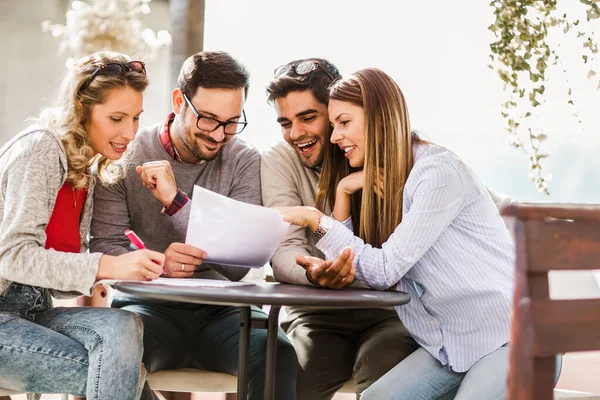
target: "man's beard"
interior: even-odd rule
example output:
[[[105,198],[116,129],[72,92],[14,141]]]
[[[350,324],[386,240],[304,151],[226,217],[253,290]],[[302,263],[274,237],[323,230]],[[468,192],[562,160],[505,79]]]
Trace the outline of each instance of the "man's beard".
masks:
[[[314,139],[318,142],[313,146],[320,146],[319,153],[313,155],[314,159],[308,160],[303,157],[301,153],[299,154],[301,162],[305,168],[314,169],[319,168],[322,164],[324,158],[325,150],[325,145],[322,144],[319,138],[315,136],[311,137],[305,136],[295,141],[297,143],[306,141],[308,139]],[[295,151],[298,151],[296,145],[294,144]]]
[[[208,135],[200,133],[193,134],[193,139],[188,139],[191,134],[189,130],[185,130],[184,134],[184,129],[180,129],[180,138],[183,144],[190,153],[199,161],[210,161],[216,158],[221,151],[222,147],[217,150],[218,151],[208,153],[203,151],[196,140],[194,138],[202,139],[215,144],[220,144],[217,142]],[[226,143],[220,142],[224,145]]]
[[[322,148],[320,155],[319,153],[319,155],[315,160],[308,163],[306,163],[304,159],[301,158],[301,161],[304,167],[311,169],[315,169],[319,168],[322,164],[324,157],[324,152]]]

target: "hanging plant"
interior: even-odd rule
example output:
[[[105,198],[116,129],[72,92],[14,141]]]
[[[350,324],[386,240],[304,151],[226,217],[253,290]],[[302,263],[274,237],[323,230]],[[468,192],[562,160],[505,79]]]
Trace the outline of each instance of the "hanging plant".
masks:
[[[490,4],[494,9],[495,21],[489,28],[498,40],[490,45],[492,63],[489,67],[495,70],[504,83],[508,98],[502,104],[502,115],[506,122],[506,129],[511,136],[511,145],[524,150],[530,159],[531,178],[535,183],[538,191],[549,195],[547,179],[543,173],[542,162],[549,156],[540,149],[547,137],[541,128],[533,126],[531,120],[536,108],[544,104],[547,80],[547,69],[560,63],[560,59],[556,48],[549,43],[548,37],[549,31],[560,30],[565,34],[575,34],[582,47],[582,63],[592,63],[598,51],[598,45],[594,38],[594,32],[590,29],[591,21],[600,18],[599,0],[579,0],[585,7],[586,14],[585,23],[587,29],[582,28],[583,23],[579,20],[571,20],[570,16],[557,10],[557,0],[492,0]],[[573,113],[578,116],[570,87],[566,94],[567,104],[573,108]],[[588,78],[595,78],[596,72],[591,68],[588,73]]]

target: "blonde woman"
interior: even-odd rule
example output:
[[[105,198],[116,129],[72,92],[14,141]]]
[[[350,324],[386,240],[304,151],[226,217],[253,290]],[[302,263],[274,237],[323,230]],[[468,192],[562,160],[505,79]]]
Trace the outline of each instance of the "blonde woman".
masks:
[[[110,162],[120,159],[137,132],[139,117],[142,111],[142,93],[148,84],[144,64],[117,53],[104,52],[80,59],[63,80],[58,108],[44,111],[35,125],[20,133],[0,150],[0,381],[0,387],[36,393],[67,393],[92,399],[139,399],[146,372],[142,366],[142,324],[134,314],[115,309],[99,308],[53,308],[51,297],[91,295],[95,282],[101,279],[153,280],[161,273],[164,255],[144,249],[117,257],[87,252],[94,185],[98,184],[90,171],[97,171],[100,180],[108,182],[120,178]]]
[[[355,279],[375,289],[404,291],[411,295],[411,303],[397,308],[397,313],[421,348],[402,361],[363,393],[362,400],[407,399],[504,399],[507,374],[510,312],[513,287],[514,247],[498,210],[486,189],[472,171],[448,150],[423,141],[411,131],[406,103],[401,90],[391,77],[378,69],[368,68],[336,83],[331,89],[328,111],[333,130],[323,167],[317,203],[321,211],[328,202],[334,210],[332,218],[315,209],[296,207],[281,209],[288,221],[311,229],[319,240],[316,245],[329,261],[298,257],[297,262],[306,268],[312,279],[336,287]]]

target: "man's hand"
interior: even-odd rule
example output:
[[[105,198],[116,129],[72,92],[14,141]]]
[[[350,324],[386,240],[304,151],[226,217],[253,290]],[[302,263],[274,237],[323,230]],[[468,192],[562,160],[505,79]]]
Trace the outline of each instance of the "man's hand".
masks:
[[[171,165],[168,161],[152,161],[136,167],[136,171],[142,180],[143,185],[149,189],[157,200],[165,207],[170,206],[174,199],[177,193],[177,184],[172,170]]]
[[[303,267],[307,272],[307,277],[312,283],[326,288],[339,289],[346,287],[354,281],[355,271],[353,264],[354,254],[350,248],[346,247],[338,257],[332,261],[326,261],[315,257],[299,255],[295,256],[297,264]]]
[[[164,268],[165,266],[165,276],[172,278],[190,278],[196,270],[198,266],[202,264],[207,255],[204,251],[188,244],[175,242],[170,245],[164,253],[165,257]]]

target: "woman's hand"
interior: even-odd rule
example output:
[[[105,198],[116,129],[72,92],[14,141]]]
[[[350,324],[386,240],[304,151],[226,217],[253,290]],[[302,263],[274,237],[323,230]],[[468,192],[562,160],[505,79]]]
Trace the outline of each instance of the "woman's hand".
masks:
[[[165,256],[161,253],[145,249],[127,253],[119,256],[101,255],[97,276],[97,280],[105,279],[128,280],[155,280],[161,275],[163,268]]]
[[[348,195],[354,194],[354,193],[363,188],[364,184],[364,172],[363,170],[350,174],[344,178],[338,183],[337,190],[338,194],[341,193]]]
[[[338,184],[336,190],[336,197],[333,212],[333,217],[339,221],[344,221],[351,216],[351,195],[364,187],[364,171],[359,171],[351,174],[342,179]]]
[[[355,271],[353,264],[354,254],[350,248],[346,247],[338,257],[332,261],[326,261],[316,257],[297,255],[296,260],[297,264],[305,268],[308,280],[312,283],[319,286],[335,289],[340,289],[349,285],[354,281]]]
[[[298,226],[308,227],[314,232],[318,227],[320,218],[324,215],[321,211],[313,207],[301,206],[295,206],[291,207],[276,207],[275,209],[282,213],[285,221]]]

